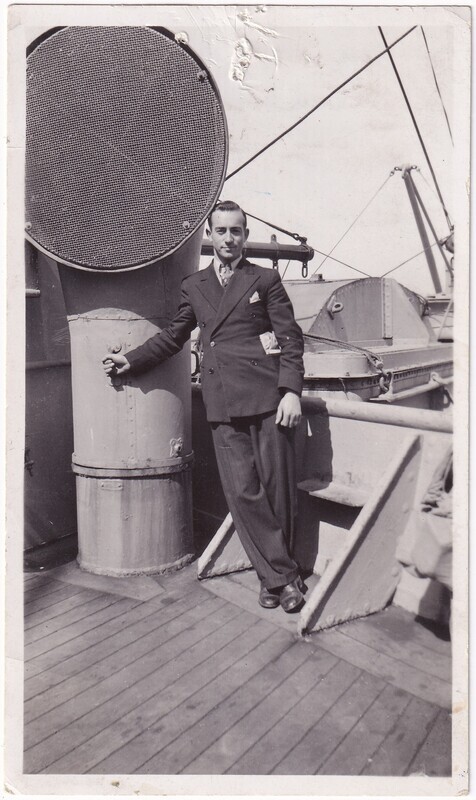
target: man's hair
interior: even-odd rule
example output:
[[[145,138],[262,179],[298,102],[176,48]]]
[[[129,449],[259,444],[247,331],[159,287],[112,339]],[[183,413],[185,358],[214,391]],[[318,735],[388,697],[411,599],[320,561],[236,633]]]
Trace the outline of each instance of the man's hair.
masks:
[[[217,211],[238,211],[242,213],[244,224],[245,231],[247,227],[247,218],[246,214],[242,208],[238,204],[233,201],[225,200],[227,201],[218,201],[213,208],[208,217],[208,228],[211,232],[212,228],[212,218],[213,214]]]

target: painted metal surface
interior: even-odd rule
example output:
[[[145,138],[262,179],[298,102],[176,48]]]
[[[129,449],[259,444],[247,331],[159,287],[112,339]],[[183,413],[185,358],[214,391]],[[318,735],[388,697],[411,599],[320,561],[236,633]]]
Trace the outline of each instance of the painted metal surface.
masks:
[[[167,324],[179,302],[181,280],[198,264],[201,236],[201,230],[177,253],[139,271],[120,273],[113,276],[60,267],[71,338],[74,436],[73,466],[77,482],[78,508],[79,562],[82,568],[100,574],[125,575],[165,571],[185,564],[193,557],[193,538],[191,496],[190,366],[188,353],[184,352],[142,376],[105,376],[100,359],[108,352],[126,352],[144,341]]]
[[[25,551],[75,533],[77,529],[76,514],[75,480],[71,468],[71,454],[73,447],[70,343],[63,298],[56,264],[27,245],[26,260],[26,289],[32,290],[26,300],[25,454],[24,495],[25,516],[24,545]]]
[[[392,596],[397,585],[400,572],[395,556],[396,543],[407,523],[415,490],[415,480],[418,464],[419,437],[415,434],[406,437],[380,477],[357,519],[345,537],[345,542],[325,571],[314,590],[307,599],[298,621],[298,632],[302,634],[311,630],[323,630],[343,622],[373,613],[384,608]]]
[[[443,407],[444,402],[439,393],[431,397],[431,392],[453,376],[453,353],[451,344],[440,341],[427,305],[422,298],[390,278],[369,278],[346,282],[329,282],[313,279],[306,282],[286,281],[286,287],[295,308],[295,312],[305,334],[304,366],[306,387],[309,391],[331,393],[352,400],[372,400],[389,395],[388,402],[394,402],[412,396],[411,390],[416,389],[415,394],[425,393],[428,408],[436,408],[435,400]]]
[[[452,421],[449,414],[424,409],[396,407],[388,408],[366,403],[308,397],[303,397],[304,420],[297,432],[297,453],[299,497],[297,530],[293,552],[305,575],[314,574],[320,579],[316,588],[307,599],[299,624],[299,630],[321,629],[382,608],[395,591],[401,571],[396,555],[397,541],[404,532],[413,508],[424,494],[436,460],[451,442]],[[250,567],[229,515],[198,562],[199,578],[207,578]]]

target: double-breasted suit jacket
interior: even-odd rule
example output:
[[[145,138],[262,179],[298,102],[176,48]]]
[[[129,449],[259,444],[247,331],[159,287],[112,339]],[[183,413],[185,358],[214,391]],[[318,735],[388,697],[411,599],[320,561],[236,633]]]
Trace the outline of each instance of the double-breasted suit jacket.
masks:
[[[236,417],[247,417],[275,410],[285,389],[301,394],[304,371],[303,366],[303,338],[301,330],[295,320],[292,306],[277,271],[256,265],[241,258],[225,291],[218,280],[212,263],[207,269],[189,275],[182,283],[180,305],[171,323],[141,346],[126,353],[133,374],[143,372],[180,351],[198,324],[200,329],[203,352],[202,369],[202,392],[208,420],[212,422],[227,422]],[[259,335],[273,330],[280,349],[278,353],[266,354]]]

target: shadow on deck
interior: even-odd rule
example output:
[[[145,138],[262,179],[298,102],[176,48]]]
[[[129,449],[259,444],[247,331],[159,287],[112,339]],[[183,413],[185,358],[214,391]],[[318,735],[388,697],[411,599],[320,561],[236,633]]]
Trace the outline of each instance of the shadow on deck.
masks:
[[[395,608],[298,640],[295,618],[279,609],[267,611],[257,605],[257,579],[252,571],[197,582],[195,565],[162,577],[109,578],[81,572],[74,561],[45,572],[29,572],[25,577],[25,773],[87,774],[171,774],[410,775],[449,776],[451,772],[451,646],[446,636],[417,624],[410,614]]]

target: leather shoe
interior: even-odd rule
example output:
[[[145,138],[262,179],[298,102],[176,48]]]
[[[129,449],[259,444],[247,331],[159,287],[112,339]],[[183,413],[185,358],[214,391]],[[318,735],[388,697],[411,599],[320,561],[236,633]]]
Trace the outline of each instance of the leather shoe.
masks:
[[[298,578],[293,581],[282,588],[279,597],[279,601],[283,609],[287,614],[296,610],[302,605],[304,599],[299,587],[300,583],[300,579]]]
[[[259,596],[259,604],[264,608],[268,609],[277,608],[280,603],[280,598],[279,591],[277,593],[267,589],[264,585],[261,585]]]

